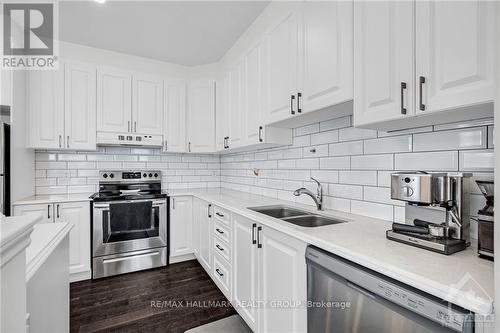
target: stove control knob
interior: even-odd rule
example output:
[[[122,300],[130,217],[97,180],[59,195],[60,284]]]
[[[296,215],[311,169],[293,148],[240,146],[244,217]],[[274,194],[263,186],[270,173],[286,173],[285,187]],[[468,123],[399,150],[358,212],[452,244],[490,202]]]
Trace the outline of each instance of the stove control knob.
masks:
[[[103,178],[107,178],[108,176],[105,172],[103,175]]]
[[[156,173],[155,172],[154,177],[158,177],[158,174]]]
[[[145,172],[143,175],[144,178],[148,176],[147,175]]]
[[[149,177],[151,178],[153,176],[152,173],[149,173]]]
[[[407,186],[406,186],[402,188],[403,192],[403,195],[407,197],[411,197],[414,193],[413,189],[411,187]]]
[[[109,176],[110,178],[114,178],[114,174],[112,172]]]

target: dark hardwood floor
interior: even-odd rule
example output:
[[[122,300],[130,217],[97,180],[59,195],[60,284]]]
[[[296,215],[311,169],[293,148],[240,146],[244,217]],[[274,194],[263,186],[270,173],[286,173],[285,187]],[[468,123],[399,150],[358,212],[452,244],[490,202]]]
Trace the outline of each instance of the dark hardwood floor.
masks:
[[[97,280],[90,280],[72,283],[70,287],[70,322],[71,332],[183,332],[188,329],[227,317],[236,313],[219,289],[196,260],[173,264],[167,267],[133,273]]]

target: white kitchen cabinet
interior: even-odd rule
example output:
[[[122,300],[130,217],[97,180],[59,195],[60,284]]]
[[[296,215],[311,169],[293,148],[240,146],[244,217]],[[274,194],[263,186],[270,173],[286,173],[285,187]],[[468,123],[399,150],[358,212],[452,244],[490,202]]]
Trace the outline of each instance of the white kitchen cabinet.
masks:
[[[422,97],[420,101],[420,88],[418,87],[417,113],[421,114],[493,101],[495,94],[495,79],[494,75],[495,61],[495,33],[498,29],[495,23],[495,1],[490,1],[416,1],[415,9],[416,25],[416,84],[423,78],[422,89]]]
[[[247,145],[257,143],[262,140],[264,121],[264,109],[263,111],[265,90],[264,81],[264,77],[265,73],[264,68],[264,43],[257,43],[244,57],[244,76],[245,80],[244,89],[244,121],[243,123],[245,128],[244,133],[244,140]]]
[[[73,275],[89,273],[91,268],[90,265],[90,255],[91,251],[90,246],[90,209],[89,202],[66,202],[64,203],[58,203],[54,204],[55,222],[62,222],[71,223],[73,227],[70,232],[69,246],[70,248],[70,255],[69,272]]]
[[[65,115],[65,126],[66,148],[78,150],[96,150],[96,68],[91,65],[81,63],[67,62],[65,65],[64,91]]]
[[[355,18],[354,35],[355,46],[354,59],[355,92],[354,105],[354,121],[355,125],[403,118],[414,113],[414,77],[413,72],[414,36],[413,26],[414,16],[413,3],[409,1],[380,2],[360,1],[354,3]]]
[[[90,244],[91,240],[90,233],[90,213],[90,205],[89,201],[83,201],[79,202],[65,202],[19,205],[14,205],[13,210],[14,216],[30,214],[37,214],[41,215],[42,219],[39,223],[49,223],[58,222],[71,223],[73,226],[70,232],[69,239],[69,270],[71,282],[87,279],[91,277],[91,253]]]
[[[63,61],[59,70],[53,71],[29,71],[28,76],[27,101],[28,109],[27,125],[28,131],[28,148],[51,149],[96,150],[96,68],[92,65],[69,61]]]
[[[353,5],[351,1],[304,1],[301,6],[300,29],[302,35],[299,48],[299,90],[301,97],[297,96],[298,107],[305,113],[317,110],[353,99]]]
[[[260,289],[259,299],[267,304],[281,300],[292,300],[297,303],[306,304],[307,298],[307,272],[305,260],[306,244],[298,240],[266,226],[262,226],[262,230],[259,236],[261,246],[258,250]],[[303,307],[267,307],[261,309],[259,315],[259,332],[307,332],[307,310]]]
[[[233,304],[237,309],[240,315],[254,332],[258,330],[258,308],[250,303],[258,300],[258,284],[259,280],[258,271],[258,256],[256,243],[254,243],[257,224],[250,220],[239,215],[233,214],[232,224],[233,224],[233,284]]]
[[[164,83],[164,126],[164,151],[171,152],[186,152],[186,82],[182,80],[172,80],[164,80]]]
[[[192,225],[192,246],[193,252],[196,258],[200,260],[199,252],[200,246],[200,226],[202,218],[201,213],[200,215],[201,210],[202,200],[195,197],[193,197],[193,207],[192,212],[193,210]]]
[[[97,131],[106,132],[123,133],[130,132],[131,128],[132,100],[132,76],[130,72],[106,67],[99,67],[97,73]]]
[[[243,62],[238,62],[229,72],[229,103],[226,115],[229,119],[229,123],[230,127],[228,145],[232,148],[237,148],[244,145],[245,132],[244,129],[245,124],[244,111],[244,89],[243,85],[244,81],[244,66]]]
[[[266,37],[267,51],[267,62],[266,66],[267,70],[267,84],[268,90],[266,110],[267,110],[267,123],[272,123],[286,119],[297,113],[296,102],[298,66],[299,10],[299,3],[294,3],[283,17],[278,20],[276,25],[270,30]]]
[[[389,131],[488,117],[493,115],[492,108],[484,105],[494,100],[494,74],[495,57],[493,32],[497,30],[493,2],[471,1],[434,2],[430,1],[390,2],[375,2],[363,1],[354,3],[354,67],[355,77],[354,100],[354,126]]]
[[[41,220],[37,223],[50,223],[54,222],[54,209],[53,204],[33,204],[31,205],[17,205],[13,207],[13,216],[19,216],[24,215],[33,214],[37,215],[41,217]]]
[[[212,230],[213,221],[212,218],[212,206],[207,202],[202,200],[200,203],[199,212],[200,219],[199,226],[200,241],[199,242],[199,260],[201,264],[209,274],[211,274],[213,262],[212,253],[212,241],[213,243]]]
[[[59,69],[54,71],[46,71],[42,70],[36,71],[29,71],[27,75],[27,106],[28,112],[27,116],[28,146],[32,148],[58,149],[63,148],[64,129],[65,125],[64,120],[64,65],[61,65]]]
[[[215,149],[215,82],[211,79],[202,79],[190,81],[188,89],[188,112],[187,117],[188,131],[188,152],[213,152]]]
[[[137,133],[151,135],[162,135],[163,113],[163,82],[162,78],[157,76],[139,73],[135,73],[132,77],[132,118],[133,122],[132,129],[134,133]]]
[[[229,131],[230,129],[228,113],[229,105],[229,74],[230,73],[226,72],[220,75],[222,76],[216,81],[216,137],[215,144],[217,152],[223,151],[229,148],[228,142],[229,138]]]
[[[190,196],[178,196],[170,198],[170,239],[169,243],[170,249],[170,259],[193,253],[192,243],[193,203],[193,198]],[[177,261],[174,258],[173,261]]]

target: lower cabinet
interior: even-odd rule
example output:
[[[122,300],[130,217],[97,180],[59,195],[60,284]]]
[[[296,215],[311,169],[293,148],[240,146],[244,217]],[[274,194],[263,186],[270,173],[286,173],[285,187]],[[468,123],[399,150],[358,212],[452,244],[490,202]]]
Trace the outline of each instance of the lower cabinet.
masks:
[[[199,232],[200,236],[199,247],[199,260],[201,264],[207,272],[211,272],[213,262],[211,254],[212,239],[212,235],[211,233],[213,221],[212,220],[211,204],[205,201],[201,200],[199,211]]]
[[[247,324],[256,332],[307,332],[307,310],[304,306],[307,299],[307,285],[305,255],[306,244],[271,228],[261,225],[241,216],[233,215],[233,304]]]
[[[193,221],[193,198],[189,196],[170,197],[170,231],[169,238],[170,262],[172,263],[184,260],[183,256],[189,255],[193,253],[192,239],[193,239],[192,227]]]
[[[13,211],[15,215],[39,214],[43,219],[38,223],[45,223],[64,222],[74,224],[70,232],[69,241],[69,269],[71,282],[90,278],[91,273],[90,260],[91,256],[90,241],[90,204],[87,200],[80,202],[65,202],[27,205],[15,205]]]

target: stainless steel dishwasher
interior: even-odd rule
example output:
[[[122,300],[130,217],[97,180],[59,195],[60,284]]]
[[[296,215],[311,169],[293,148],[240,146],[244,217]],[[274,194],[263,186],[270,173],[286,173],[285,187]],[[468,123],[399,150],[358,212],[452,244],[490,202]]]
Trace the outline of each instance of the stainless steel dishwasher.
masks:
[[[308,333],[332,332],[339,333],[397,333],[474,332],[474,314],[429,295],[351,262],[309,245],[306,252],[308,293]]]

